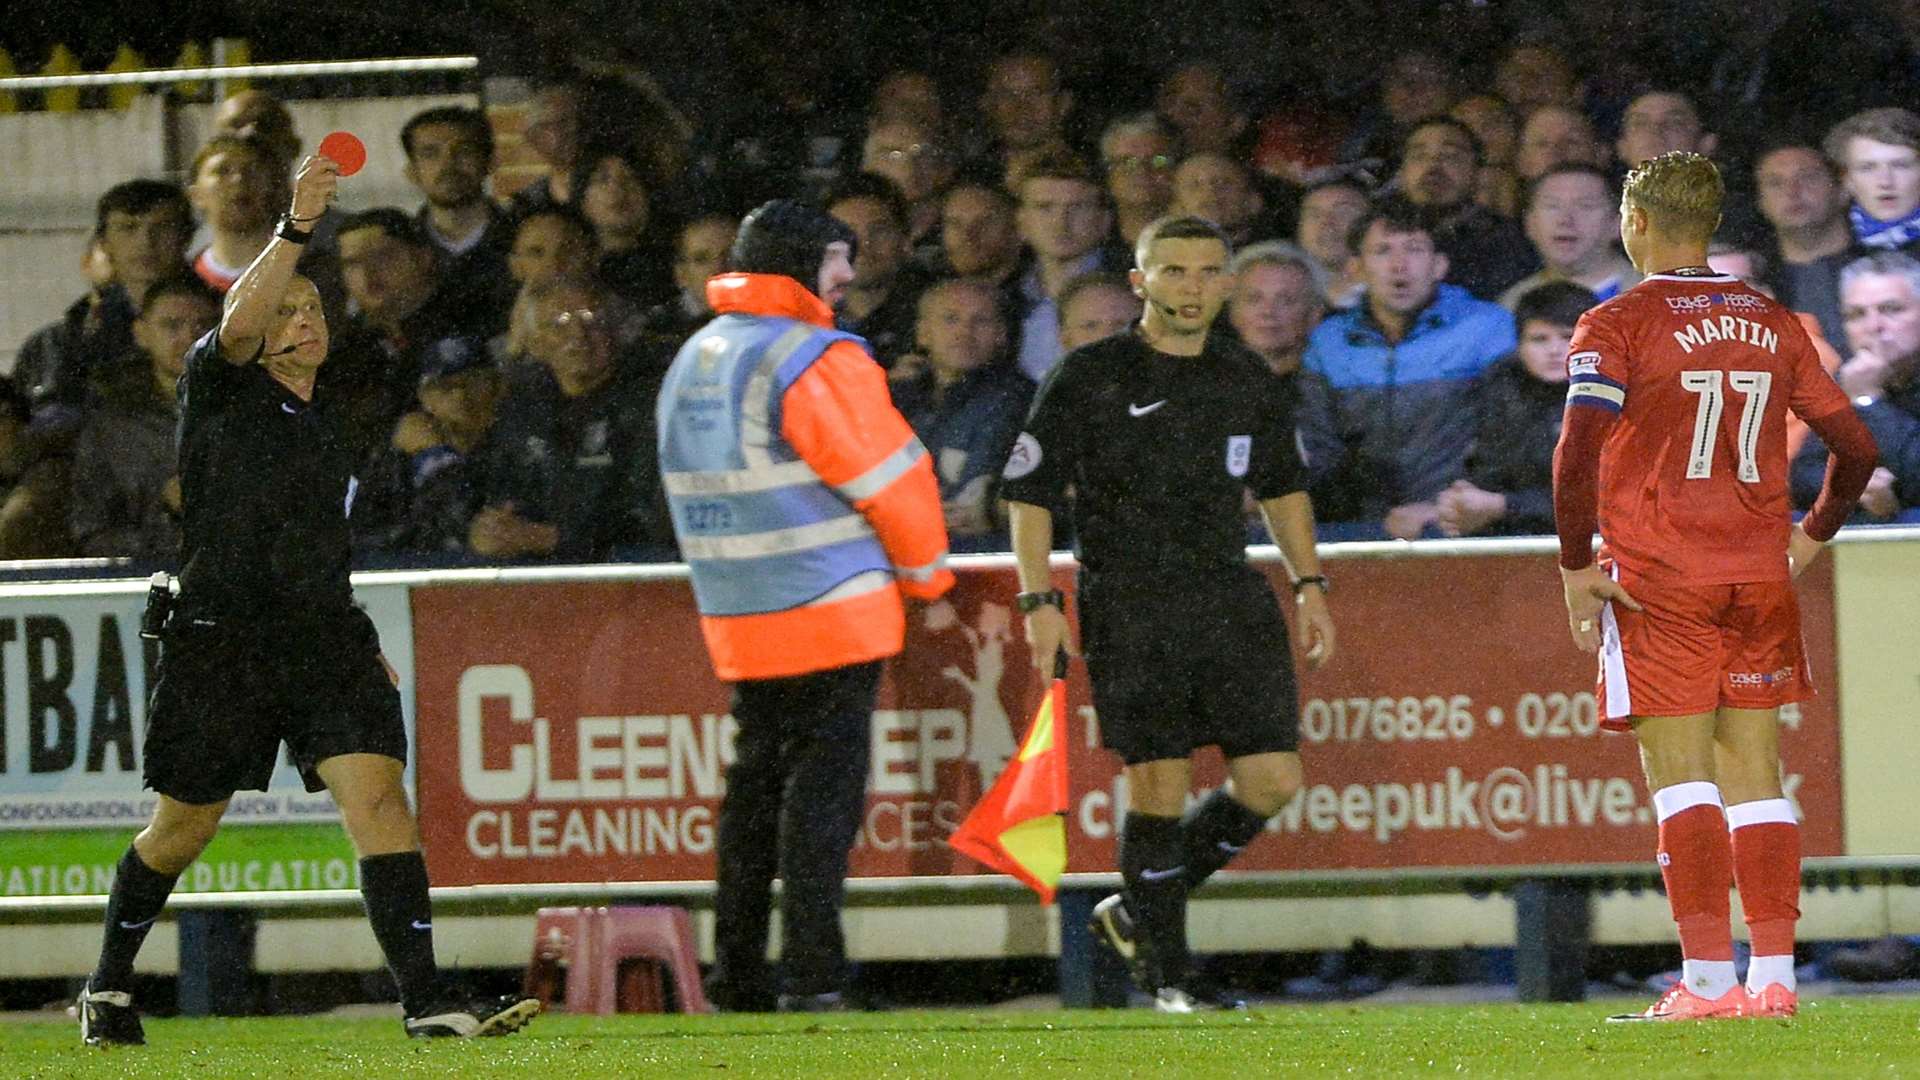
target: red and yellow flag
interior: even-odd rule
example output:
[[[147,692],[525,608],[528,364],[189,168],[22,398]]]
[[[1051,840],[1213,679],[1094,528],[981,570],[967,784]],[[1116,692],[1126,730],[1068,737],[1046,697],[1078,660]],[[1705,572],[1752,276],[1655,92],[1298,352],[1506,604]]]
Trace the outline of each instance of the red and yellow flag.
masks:
[[[1051,904],[1066,864],[1066,814],[1068,801],[1068,778],[1065,740],[1066,687],[1064,678],[1055,678],[1042,702],[1018,753],[948,841],[952,847],[994,869],[1019,879],[1037,892],[1044,903]]]

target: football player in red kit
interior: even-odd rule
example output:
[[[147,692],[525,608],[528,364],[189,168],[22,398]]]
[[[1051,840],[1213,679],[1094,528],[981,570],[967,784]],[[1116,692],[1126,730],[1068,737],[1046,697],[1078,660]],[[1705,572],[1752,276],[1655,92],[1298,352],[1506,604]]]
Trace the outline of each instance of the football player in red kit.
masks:
[[[1876,447],[1791,312],[1737,280],[1707,268],[1707,245],[1719,221],[1724,188],[1716,167],[1703,155],[1674,151],[1640,164],[1627,177],[1621,203],[1621,242],[1645,282],[1582,316],[1570,344],[1567,410],[1554,470],[1555,508],[1570,629],[1580,649],[1600,652],[1599,699],[1607,728],[1635,731],[1659,823],[1659,860],[1685,958],[1683,979],[1646,1011],[1615,1019],[1669,1020],[1792,1015],[1796,1008],[1792,953],[1798,909],[1800,844],[1796,816],[1779,783],[1778,707],[1810,693],[1792,578],[1819,553],[1855,504],[1876,464]],[[1822,436],[1832,453],[1820,500],[1798,526],[1791,523],[1785,428],[1789,410]],[[1754,952],[1745,988],[1735,978],[1728,888],[1737,882]],[[1603,541],[1597,562],[1591,547],[1596,525]]]

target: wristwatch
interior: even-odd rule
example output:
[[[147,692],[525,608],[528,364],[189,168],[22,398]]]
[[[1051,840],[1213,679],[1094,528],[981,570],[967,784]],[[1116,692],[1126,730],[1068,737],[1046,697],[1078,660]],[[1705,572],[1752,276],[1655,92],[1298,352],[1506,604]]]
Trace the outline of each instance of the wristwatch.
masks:
[[[1016,598],[1016,605],[1021,614],[1030,614],[1041,607],[1050,605],[1064,612],[1064,596],[1060,589],[1019,593]]]
[[[1300,594],[1305,587],[1317,585],[1324,595],[1330,593],[1330,583],[1328,577],[1321,575],[1306,575],[1295,579],[1292,583],[1292,589],[1296,596]]]
[[[276,236],[293,244],[302,246],[308,243],[311,236],[310,232],[303,232],[294,227],[296,220],[290,213],[281,215],[274,230]]]

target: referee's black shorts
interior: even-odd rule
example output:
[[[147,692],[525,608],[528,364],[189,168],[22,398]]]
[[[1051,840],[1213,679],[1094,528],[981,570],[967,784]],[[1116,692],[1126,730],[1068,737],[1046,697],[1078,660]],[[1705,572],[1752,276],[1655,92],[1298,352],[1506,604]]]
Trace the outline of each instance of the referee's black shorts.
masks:
[[[266,790],[283,741],[309,792],[324,789],[315,767],[329,758],[350,753],[372,753],[406,761],[407,744],[399,694],[381,661],[377,633],[365,612],[357,608],[301,622],[211,622],[175,616],[165,630],[158,678],[149,702],[144,749],[146,787],[187,804],[217,804],[241,790]]]
[[[1199,747],[1216,744],[1227,758],[1298,750],[1298,696],[1289,636],[1279,603],[1265,578],[1249,568],[1243,577],[1191,583],[1178,592],[1139,589],[1083,573],[1078,591],[1079,625],[1103,744],[1130,765],[1165,759],[1184,759]]]

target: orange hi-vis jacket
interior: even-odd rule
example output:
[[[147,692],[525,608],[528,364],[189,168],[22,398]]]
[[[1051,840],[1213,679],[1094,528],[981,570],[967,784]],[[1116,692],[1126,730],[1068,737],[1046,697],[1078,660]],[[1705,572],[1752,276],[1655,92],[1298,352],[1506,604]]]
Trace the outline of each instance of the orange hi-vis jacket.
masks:
[[[728,681],[789,677],[888,657],[901,651],[906,630],[902,595],[933,600],[953,585],[943,513],[930,457],[891,401],[884,376],[861,340],[833,329],[831,309],[798,282],[782,275],[731,273],[710,278],[706,290],[716,318],[683,345],[665,379],[657,410],[662,475],[682,552],[690,567],[704,634],[717,676]]]

